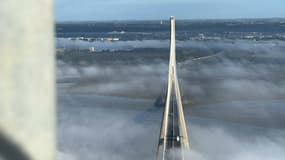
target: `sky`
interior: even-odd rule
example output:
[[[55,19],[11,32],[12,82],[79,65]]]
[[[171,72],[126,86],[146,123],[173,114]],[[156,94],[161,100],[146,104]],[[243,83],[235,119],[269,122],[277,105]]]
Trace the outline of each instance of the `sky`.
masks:
[[[247,18],[281,18],[285,17],[285,0],[55,0],[56,21],[86,21],[93,20],[97,21],[112,20],[154,20],[167,19],[171,16],[175,16],[178,19],[224,19]]]

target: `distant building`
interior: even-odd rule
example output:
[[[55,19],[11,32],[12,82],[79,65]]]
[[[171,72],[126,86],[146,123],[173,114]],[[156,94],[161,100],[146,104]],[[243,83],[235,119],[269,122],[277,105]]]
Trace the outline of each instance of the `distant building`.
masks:
[[[89,51],[93,53],[93,52],[97,52],[96,51],[95,47],[91,47],[90,46]]]

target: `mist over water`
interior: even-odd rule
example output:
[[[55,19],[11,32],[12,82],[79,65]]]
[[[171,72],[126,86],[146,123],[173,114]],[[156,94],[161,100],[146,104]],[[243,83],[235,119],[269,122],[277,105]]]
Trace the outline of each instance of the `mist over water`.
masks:
[[[201,41],[192,40],[184,41],[178,41],[177,59],[178,63],[177,70],[183,99],[186,122],[190,141],[191,149],[185,153],[185,159],[206,160],[258,160],[263,159],[282,160],[285,156],[285,110],[284,106],[285,98],[285,42],[278,40],[256,41],[235,39],[235,40]],[[125,160],[137,159],[146,160],[155,159],[163,107],[155,106],[155,102],[158,97],[164,95],[167,83],[168,69],[168,52],[164,53],[163,49],[168,48],[168,40],[109,42],[82,42],[59,40],[66,41],[66,46],[71,42],[71,46],[77,45],[86,49],[91,46],[98,46],[99,51],[109,48],[109,51],[92,54],[86,52],[87,58],[76,55],[76,61],[63,58],[57,60],[58,115],[58,160],[69,160],[90,159]],[[130,52],[138,48],[147,50],[139,53]],[[162,53],[148,49],[158,48]]]
[[[66,95],[59,97],[60,101],[59,105],[64,106],[59,109],[59,159],[142,159],[155,159],[157,141],[162,110],[152,110],[152,101],[142,100],[132,100],[123,98],[119,98],[90,95]],[[261,159],[265,158],[274,159],[281,159],[284,157],[285,133],[280,129],[276,129],[260,127],[254,125],[240,124],[229,121],[212,119],[202,116],[195,116],[195,114],[186,114],[187,118],[187,124],[191,147],[190,151],[186,153],[186,159],[203,159],[207,160],[218,159],[235,159],[239,160],[248,159]],[[205,113],[210,109],[204,108]],[[219,108],[218,111],[223,112]],[[223,114],[218,115],[223,116]]]
[[[237,99],[241,98],[245,99],[260,98],[258,99],[269,98],[281,98],[285,96],[284,91],[285,84],[283,80],[285,71],[284,67],[285,59],[285,54],[281,51],[285,47],[282,43],[270,48],[263,46],[271,46],[277,42],[267,41],[269,42],[261,42],[257,47],[255,42],[237,42],[230,47],[225,43],[216,41],[216,45],[210,45],[201,47],[195,46],[199,48],[205,48],[205,50],[214,50],[219,45],[219,50],[203,59],[203,53],[201,59],[189,56],[182,61],[178,61],[178,72],[183,94],[191,99],[201,97],[205,102],[205,98],[226,99],[230,98]],[[89,93],[99,93],[105,95],[116,95],[136,97],[151,98],[157,97],[165,92],[168,70],[168,59],[162,59],[152,60],[152,58],[139,60],[145,53],[136,54],[136,59],[140,63],[123,63],[129,59],[117,59],[120,55],[115,53],[106,57],[112,62],[107,65],[103,65],[95,62],[88,65],[73,65],[62,61],[58,61],[57,78],[62,81],[68,81],[68,78],[73,83],[72,87],[66,89],[70,92]],[[163,57],[169,53],[161,53]],[[137,53],[127,53],[131,55]],[[177,56],[180,56],[178,51]]]

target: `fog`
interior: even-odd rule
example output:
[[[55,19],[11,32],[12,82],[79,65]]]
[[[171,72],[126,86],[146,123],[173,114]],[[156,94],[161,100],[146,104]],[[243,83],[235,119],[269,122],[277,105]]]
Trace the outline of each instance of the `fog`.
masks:
[[[284,98],[285,92],[285,80],[283,82],[285,70],[283,63],[276,63],[270,59],[266,59],[267,54],[257,55],[251,59],[233,59],[227,57],[230,53],[224,53],[215,57],[209,57],[208,59],[194,60],[190,58],[178,64],[178,75],[182,88],[183,95],[189,98],[191,97],[192,101],[205,101],[205,98],[214,100],[233,99],[237,100],[242,99],[257,99],[272,98],[277,99]],[[144,98],[153,98],[165,93],[165,89],[168,71],[168,62],[160,60],[155,63],[150,63],[130,64],[118,63],[114,57],[114,65],[107,65],[93,64],[86,66],[76,66],[59,61],[58,63],[57,76],[58,80],[64,82],[72,82],[71,86],[64,91],[76,93],[97,93],[105,95],[111,95]],[[285,55],[280,55],[278,60],[285,60]],[[262,62],[255,61],[261,57],[263,57]],[[68,79],[73,79],[72,81]]]
[[[59,136],[58,134],[59,144],[58,159],[106,159],[111,160],[146,159],[155,159],[156,147],[158,140],[162,110],[150,110],[152,107],[152,101],[142,100],[132,100],[123,98],[119,98],[91,95],[67,95],[59,97],[60,101],[59,118]],[[280,129],[267,128],[250,125],[228,122],[221,120],[209,119],[202,116],[196,116],[193,114],[186,114],[187,120],[187,125],[191,147],[190,151],[186,152],[186,159],[210,160],[231,159],[235,160],[254,159],[272,159],[281,160],[285,155],[285,133]],[[207,111],[207,107],[204,111]]]
[[[198,48],[210,49],[219,48],[214,56],[201,59],[194,59],[190,57],[178,63],[177,70],[183,98],[191,146],[191,150],[186,153],[186,159],[207,160],[254,160],[267,159],[280,160],[285,157],[285,130],[284,121],[285,111],[284,107],[285,89],[285,69],[283,61],[285,57],[283,42],[275,41],[252,42],[238,41],[234,43],[199,43]],[[113,54],[114,61],[113,65],[101,65],[96,63],[88,65],[75,65],[61,61],[57,61],[58,101],[59,108],[58,112],[59,144],[58,159],[117,159],[154,159],[158,140],[162,108],[153,106],[156,98],[164,94],[167,81],[168,67],[168,61],[159,60],[154,63],[148,62],[136,64],[120,63]],[[247,54],[253,54],[249,59]]]
[[[211,127],[207,128],[198,126],[192,126],[192,138],[195,138],[195,143],[193,149],[186,153],[186,159],[207,160],[217,159],[217,160],[221,159],[240,160],[259,160],[264,159],[281,160],[285,155],[285,147],[284,149],[285,144],[284,137],[276,137],[272,138],[272,135],[263,136],[243,139],[238,136],[231,134],[222,128],[215,127]]]

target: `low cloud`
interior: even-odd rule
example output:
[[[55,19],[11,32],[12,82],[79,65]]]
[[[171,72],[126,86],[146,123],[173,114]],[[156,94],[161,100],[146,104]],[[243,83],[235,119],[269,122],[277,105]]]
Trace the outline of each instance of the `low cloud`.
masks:
[[[185,103],[185,115],[187,119],[191,148],[186,154],[186,159],[207,160],[255,160],[265,159],[280,160],[285,157],[285,137],[283,121],[284,114],[283,109],[283,100],[285,96],[285,69],[283,61],[285,56],[280,48],[273,45],[277,41],[255,42],[250,44],[242,43],[243,45],[236,44],[220,45],[225,49],[217,51],[219,55],[201,60],[194,60],[190,57],[178,63],[177,70],[181,89]],[[168,61],[159,60],[155,63],[144,63],[136,64],[120,63],[115,59],[113,65],[101,65],[96,63],[89,65],[76,65],[60,61],[57,62],[57,77],[59,94],[58,99],[59,108],[58,112],[59,144],[59,159],[68,159],[72,160],[83,159],[87,160],[96,159],[120,160],[137,159],[155,159],[162,110],[153,106],[154,101],[160,94],[164,96],[168,73]],[[207,49],[214,49],[210,44],[203,46]],[[255,46],[255,43],[265,43],[266,48],[261,45]],[[271,101],[279,99],[278,106]]]
[[[282,64],[273,62],[269,59],[262,57],[262,62],[253,59],[261,57],[254,57],[250,60],[245,58],[237,59],[232,59],[223,54],[215,57],[211,57],[204,60],[193,60],[189,59],[185,61],[178,63],[178,75],[183,96],[191,98],[194,101],[203,101],[203,99],[220,100],[258,99],[269,98],[277,99],[284,98],[285,94],[285,88],[284,77],[285,70]],[[162,60],[157,63],[126,64],[120,63],[116,64],[116,59],[113,65],[101,65],[97,64],[86,66],[77,66],[58,61],[57,78],[59,82],[74,82],[72,86],[64,91],[75,93],[95,93],[105,95],[113,95],[129,97],[146,98],[156,98],[165,92],[167,82],[168,70],[168,62]]]
[[[136,102],[135,100],[130,100],[122,98],[100,97],[89,95],[80,96],[72,95],[59,97],[61,107],[58,113],[59,115],[58,133],[59,144],[58,159],[73,160],[85,159],[86,160],[97,159],[120,160],[129,160],[133,159],[144,160],[155,159],[159,133],[161,116],[162,114],[161,110],[149,112],[145,109],[131,109],[133,104],[144,104],[147,109],[151,106],[147,101]],[[221,122],[201,117],[198,118],[194,116],[186,115],[187,121],[187,125],[191,149],[185,152],[185,159],[210,160],[230,160],[265,159],[281,160],[285,155],[285,132],[283,131],[266,128],[262,128],[246,125],[239,125],[232,123]],[[121,105],[126,105],[127,109],[122,110]],[[95,108],[93,104],[97,104]]]
[[[207,128],[199,126],[192,126],[191,133],[193,138],[195,137],[193,144],[194,148],[186,153],[186,159],[196,158],[199,160],[219,160],[223,159],[236,160],[253,160],[268,159],[281,160],[285,155],[285,139],[279,136],[270,137],[269,138],[270,134],[261,136],[255,136],[249,133],[246,138],[242,136],[233,134],[225,129],[224,127],[209,127]]]

